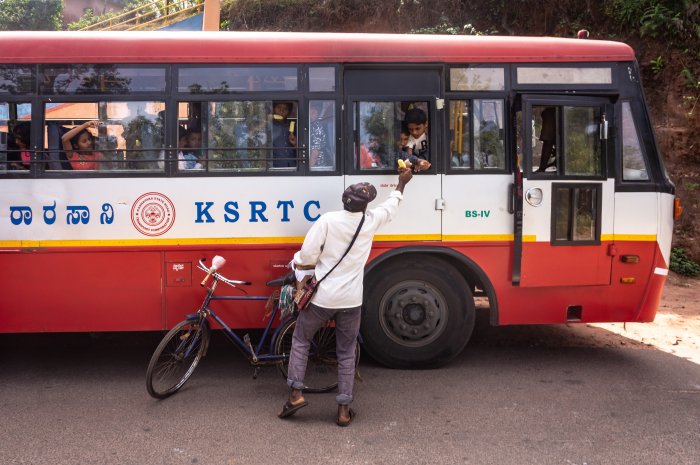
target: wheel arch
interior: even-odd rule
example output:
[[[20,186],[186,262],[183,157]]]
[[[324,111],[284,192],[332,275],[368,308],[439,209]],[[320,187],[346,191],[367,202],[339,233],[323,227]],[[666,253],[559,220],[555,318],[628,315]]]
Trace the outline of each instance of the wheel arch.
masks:
[[[495,290],[490,280],[482,268],[467,256],[451,248],[435,246],[407,246],[389,250],[374,258],[365,268],[364,278],[369,277],[378,272],[388,263],[409,258],[414,258],[419,255],[426,255],[440,258],[444,260],[460,273],[469,284],[473,292],[475,287],[478,287],[489,300],[489,313],[491,325],[498,326],[498,303]],[[483,294],[481,293],[474,293],[475,297]]]

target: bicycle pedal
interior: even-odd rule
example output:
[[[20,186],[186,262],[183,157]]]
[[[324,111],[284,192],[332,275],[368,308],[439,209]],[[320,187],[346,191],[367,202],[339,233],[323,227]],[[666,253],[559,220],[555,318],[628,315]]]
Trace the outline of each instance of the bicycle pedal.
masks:
[[[253,375],[252,378],[256,380],[261,370],[261,367],[256,367],[255,366]]]
[[[250,337],[248,333],[246,333],[243,338],[244,342],[247,346],[250,352],[253,361],[256,363],[258,362],[258,359],[254,349],[252,345]]]

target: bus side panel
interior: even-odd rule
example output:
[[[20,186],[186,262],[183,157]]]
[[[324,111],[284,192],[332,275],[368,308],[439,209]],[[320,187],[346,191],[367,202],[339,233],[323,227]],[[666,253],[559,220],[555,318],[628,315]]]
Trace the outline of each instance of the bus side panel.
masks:
[[[17,253],[4,253],[0,255],[0,281],[2,288],[0,295],[0,332],[75,332],[141,330],[154,330],[162,328],[162,253],[141,251],[96,251],[73,249]]]
[[[241,285],[236,289],[219,282],[215,296],[252,296],[267,297],[277,289],[266,286],[267,281],[284,276],[291,270],[286,267],[301,244],[271,244],[269,245],[257,245],[219,246],[210,249],[168,251],[165,255],[166,297],[165,325],[163,329],[170,328],[183,319],[186,314],[195,312],[200,307],[206,292],[200,284],[206,274],[197,268],[198,260],[204,257],[209,265],[215,255],[220,255],[227,259],[225,266],[220,270],[221,274],[230,279],[253,282],[250,286]],[[265,301],[256,300],[252,301],[212,301],[209,306],[233,329],[263,328],[268,320],[264,318],[265,310]],[[187,276],[179,276],[184,269]]]
[[[645,299],[649,277],[653,271],[654,258],[657,252],[656,243],[651,241],[630,241],[616,244],[619,253],[638,255],[641,260],[636,264],[622,263],[617,256],[613,258],[613,284],[577,286],[517,287],[511,283],[512,245],[475,243],[468,245],[447,243],[472,260],[484,270],[494,287],[498,303],[498,325],[525,324],[554,324],[570,322],[567,318],[567,308],[574,306],[581,306],[581,319],[574,321],[590,322],[636,321],[638,312]],[[635,278],[635,284],[621,284],[620,280],[622,276]],[[607,248],[609,243],[605,242],[602,247]]]

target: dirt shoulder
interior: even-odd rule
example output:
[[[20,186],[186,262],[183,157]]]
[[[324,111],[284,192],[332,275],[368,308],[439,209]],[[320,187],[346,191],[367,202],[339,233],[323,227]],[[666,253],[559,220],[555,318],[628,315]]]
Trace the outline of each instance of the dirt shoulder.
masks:
[[[661,303],[654,322],[650,323],[611,323],[586,325],[590,328],[604,329],[606,332],[594,331],[593,338],[597,343],[607,346],[614,345],[628,345],[633,348],[653,348],[667,352],[700,364],[700,280],[687,278],[671,273],[664,289]]]
[[[542,325],[522,325],[491,327],[488,321],[488,303],[484,302],[478,306],[486,311],[477,313],[477,323],[470,345],[505,346],[513,346],[522,345],[557,348],[566,347],[578,347],[661,350],[700,364],[700,279],[689,279],[671,273],[664,289],[661,303],[654,322],[650,323],[613,323]]]

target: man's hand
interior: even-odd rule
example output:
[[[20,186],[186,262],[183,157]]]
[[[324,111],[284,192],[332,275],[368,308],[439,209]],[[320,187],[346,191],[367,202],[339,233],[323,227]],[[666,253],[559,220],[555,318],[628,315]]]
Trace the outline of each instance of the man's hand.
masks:
[[[411,180],[413,176],[412,171],[408,168],[399,168],[399,172],[398,183],[396,190],[399,190],[402,194],[406,184]]]

